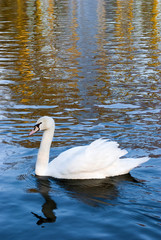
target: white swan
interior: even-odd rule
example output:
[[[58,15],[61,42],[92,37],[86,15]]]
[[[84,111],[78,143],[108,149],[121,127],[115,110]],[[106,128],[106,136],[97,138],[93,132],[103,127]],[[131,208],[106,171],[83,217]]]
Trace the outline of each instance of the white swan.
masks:
[[[39,119],[33,129],[29,135],[33,134],[40,130],[44,131],[37,158],[35,170],[36,175],[43,176],[50,176],[55,178],[68,179],[100,179],[120,175],[127,174],[131,170],[141,164],[149,160],[149,157],[137,158],[138,159],[128,158],[119,159],[128,152],[125,150],[121,150],[116,142],[102,139],[99,139],[86,146],[82,146],[74,147],[62,153],[52,161],[49,164],[49,156],[50,148],[54,133],[55,128],[55,124],[54,120],[50,117],[44,116]]]

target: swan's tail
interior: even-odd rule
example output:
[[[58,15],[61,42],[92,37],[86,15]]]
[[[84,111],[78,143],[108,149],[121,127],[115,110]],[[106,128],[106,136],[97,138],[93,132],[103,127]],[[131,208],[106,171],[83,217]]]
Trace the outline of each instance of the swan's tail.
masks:
[[[146,162],[151,158],[147,157],[143,157],[141,158],[135,158],[137,159],[132,158],[128,158],[120,159],[119,164],[120,162],[119,167],[118,171],[121,172],[118,175],[126,174],[130,172],[132,169],[137,167],[142,164]]]

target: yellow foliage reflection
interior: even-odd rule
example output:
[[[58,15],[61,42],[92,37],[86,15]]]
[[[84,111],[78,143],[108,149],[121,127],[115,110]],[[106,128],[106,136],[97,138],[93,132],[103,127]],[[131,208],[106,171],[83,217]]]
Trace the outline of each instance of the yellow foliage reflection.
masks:
[[[141,1],[127,0],[105,1],[107,0],[94,0],[91,6],[88,1],[76,0],[62,0],[58,1],[52,0],[36,0],[32,1],[16,0],[12,9],[11,0],[8,0],[7,3],[12,11],[8,12],[2,8],[2,13],[6,19],[6,24],[4,28],[9,28],[7,21],[12,22],[13,30],[13,41],[15,45],[10,44],[8,48],[14,54],[14,60],[11,67],[16,70],[15,79],[16,84],[10,88],[12,88],[14,98],[17,102],[29,105],[49,105],[60,104],[62,109],[67,102],[70,107],[73,103],[77,109],[81,105],[88,103],[91,110],[96,101],[105,102],[114,93],[123,98],[130,94],[129,87],[131,83],[135,82],[135,78],[142,75],[148,76],[147,78],[157,81],[161,72],[160,67],[161,63],[160,56],[161,25],[160,12],[160,1],[156,0]],[[77,100],[78,98],[82,100],[87,99],[82,104]],[[122,87],[127,83],[127,87],[120,88],[120,83]],[[6,63],[2,62],[4,69]],[[115,80],[115,88],[112,87]]]
[[[153,4],[151,16],[152,28],[150,40],[149,45],[149,49],[150,53],[151,61],[148,63],[149,67],[156,67],[160,65],[160,64],[157,53],[158,53],[158,45],[161,40],[160,38],[159,31],[158,16],[159,12],[158,5],[158,0],[153,0]],[[160,69],[159,69],[158,70],[160,73],[161,71]]]

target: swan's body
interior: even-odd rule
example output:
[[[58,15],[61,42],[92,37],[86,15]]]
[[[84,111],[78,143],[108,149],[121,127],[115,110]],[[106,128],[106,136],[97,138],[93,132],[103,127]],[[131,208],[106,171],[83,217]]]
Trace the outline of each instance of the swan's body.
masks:
[[[141,164],[149,160],[148,157],[139,158],[137,159],[127,158],[119,159],[123,156],[128,152],[126,150],[122,150],[119,148],[117,143],[102,139],[97,140],[88,145],[84,146],[74,147],[62,153],[52,161],[49,164],[49,156],[50,148],[54,133],[55,127],[55,123],[53,119],[49,117],[41,117],[37,122],[34,128],[30,134],[31,135],[39,130],[44,130],[43,135],[38,154],[35,170],[36,175],[43,176],[50,176],[55,178],[68,179],[99,179],[126,174],[131,170]]]

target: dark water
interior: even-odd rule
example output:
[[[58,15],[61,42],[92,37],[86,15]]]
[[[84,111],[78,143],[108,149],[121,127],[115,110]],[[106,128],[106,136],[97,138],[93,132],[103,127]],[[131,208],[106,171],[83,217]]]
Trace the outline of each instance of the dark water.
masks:
[[[91,239],[117,239],[144,240],[161,239],[161,152],[160,148],[161,54],[161,2],[157,0],[119,0],[58,0],[0,0],[0,93],[0,132],[0,238],[5,240],[16,239]],[[37,119],[44,115],[52,116],[56,122],[56,131],[51,152],[51,159],[70,147],[87,144],[100,137],[105,137],[119,142],[121,148],[127,148],[129,157],[150,156],[151,160],[140,167],[131,171],[131,175],[95,181],[59,181],[52,179],[37,179],[34,174],[34,166],[39,145],[41,133],[29,138],[28,133]]]

